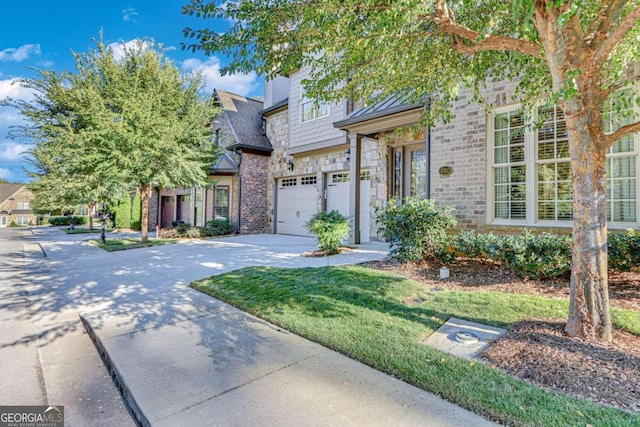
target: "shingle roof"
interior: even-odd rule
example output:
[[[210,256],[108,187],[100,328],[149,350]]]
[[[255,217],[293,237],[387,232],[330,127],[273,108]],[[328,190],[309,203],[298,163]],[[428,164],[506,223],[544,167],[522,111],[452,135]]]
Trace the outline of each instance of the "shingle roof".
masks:
[[[228,172],[226,173],[236,172],[238,169],[237,163],[232,159],[228,153],[223,153],[223,154],[210,169],[213,172],[221,173]]]
[[[214,94],[223,110],[223,114],[227,119],[236,137],[236,142],[227,148],[235,146],[242,148],[249,148],[270,153],[272,150],[272,146],[263,132],[261,111],[263,107],[263,102],[218,89],[214,89]]]
[[[12,184],[0,183],[0,203],[1,203],[7,200],[12,195],[24,186],[23,184]]]
[[[355,110],[342,120],[334,122],[334,127],[338,128],[394,114],[423,107],[425,102],[408,102],[405,97],[399,97],[394,95],[390,95],[374,104],[362,107]]]

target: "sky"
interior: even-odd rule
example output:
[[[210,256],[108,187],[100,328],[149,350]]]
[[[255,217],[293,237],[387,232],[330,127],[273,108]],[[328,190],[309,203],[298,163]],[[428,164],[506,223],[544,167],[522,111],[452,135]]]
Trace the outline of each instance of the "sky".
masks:
[[[182,31],[185,27],[213,29],[223,31],[229,23],[182,15],[180,10],[189,0],[141,0],[137,1],[99,0],[30,1],[24,0],[4,0],[1,9],[3,23],[0,27],[0,98],[31,99],[32,93],[16,84],[17,79],[35,77],[36,71],[32,68],[75,71],[72,52],[86,52],[95,47],[92,39],[97,39],[102,30],[105,44],[121,44],[140,38],[152,38],[169,50],[165,54],[185,73],[202,67],[206,81],[206,89],[209,94],[216,88],[247,96],[257,97],[263,95],[263,85],[261,76],[240,74],[221,76],[220,69],[229,61],[221,56],[207,56],[200,52],[182,51],[180,44],[194,41],[183,36]],[[23,120],[15,109],[0,106],[0,178],[14,182],[29,182],[29,177],[24,173],[26,151],[29,147],[30,141],[10,140],[8,133],[11,126],[20,124]]]

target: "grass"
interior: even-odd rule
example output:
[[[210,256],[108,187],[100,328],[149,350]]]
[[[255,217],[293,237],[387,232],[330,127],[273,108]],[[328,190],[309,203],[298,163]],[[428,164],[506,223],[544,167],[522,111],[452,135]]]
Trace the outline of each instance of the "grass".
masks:
[[[138,238],[108,238],[103,246],[99,240],[94,239],[88,240],[93,244],[109,252],[110,252],[142,248],[176,243],[179,240],[173,239],[154,239],[150,238],[147,242],[143,242]]]
[[[99,228],[90,229],[88,228],[76,227],[75,229],[71,230],[67,227],[63,227],[59,229],[67,234],[88,234],[101,233],[101,229]],[[109,233],[113,231],[112,229],[105,229],[105,232]]]
[[[497,326],[504,326],[516,320],[526,318],[565,318],[568,302],[558,299],[488,292],[427,291],[422,284],[388,273],[355,266],[319,268],[281,269],[264,267],[248,268],[194,282],[191,286],[300,335],[326,346],[489,418],[510,425],[570,425],[625,426],[640,425],[640,416],[539,388],[508,375],[497,369],[446,354],[419,343],[452,316]],[[640,313],[623,310],[614,310],[615,325],[640,335]],[[423,303],[411,307],[402,302],[407,298],[421,298]]]

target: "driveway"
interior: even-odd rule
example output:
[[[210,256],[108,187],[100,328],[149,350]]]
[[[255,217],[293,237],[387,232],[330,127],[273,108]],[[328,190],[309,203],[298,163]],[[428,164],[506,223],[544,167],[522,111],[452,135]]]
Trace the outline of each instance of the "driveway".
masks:
[[[54,228],[34,228],[20,241],[0,233],[1,248],[12,248],[0,253],[14,267],[8,273],[13,284],[7,290],[3,280],[1,316],[12,321],[12,334],[1,334],[0,355],[4,369],[25,369],[31,374],[4,382],[0,404],[64,404],[68,425],[127,425],[132,423],[106,370],[79,320],[78,313],[108,362],[112,373],[139,423],[158,425],[289,425],[293,424],[316,425],[417,425],[480,425],[487,421],[422,391],[280,329],[189,288],[190,281],[248,266],[311,267],[356,263],[384,257],[388,251],[385,243],[362,244],[350,253],[327,258],[300,257],[300,253],[315,249],[314,239],[294,236],[249,235],[108,253],[83,241],[88,235],[66,235]],[[35,384],[30,392],[19,398],[11,392]],[[20,242],[25,255],[20,262]]]

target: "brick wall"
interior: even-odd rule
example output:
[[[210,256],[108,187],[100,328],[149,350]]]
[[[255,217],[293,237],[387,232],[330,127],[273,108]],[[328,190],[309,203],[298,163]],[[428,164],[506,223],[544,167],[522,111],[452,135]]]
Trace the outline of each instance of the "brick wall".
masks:
[[[264,233],[268,232],[267,199],[267,191],[268,169],[269,157],[267,156],[247,153],[243,153],[240,167],[241,183],[242,188],[241,194],[240,234],[247,234]]]

